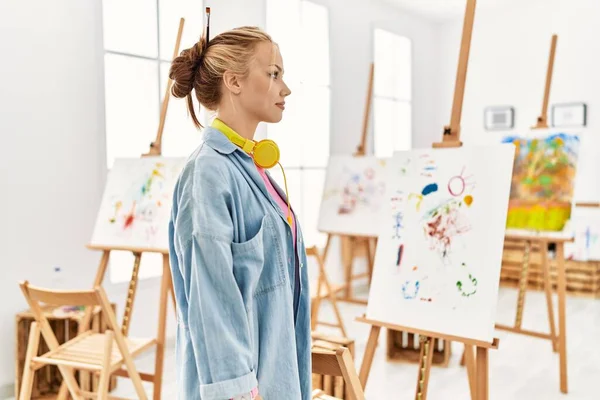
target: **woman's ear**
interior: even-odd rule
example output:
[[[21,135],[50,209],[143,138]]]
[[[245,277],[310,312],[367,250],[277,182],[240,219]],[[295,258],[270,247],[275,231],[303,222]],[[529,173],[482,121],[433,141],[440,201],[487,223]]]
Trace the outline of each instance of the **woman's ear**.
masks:
[[[231,71],[225,71],[223,75],[223,81],[225,86],[231,93],[236,95],[240,94],[242,88],[240,80],[236,74],[235,74]]]

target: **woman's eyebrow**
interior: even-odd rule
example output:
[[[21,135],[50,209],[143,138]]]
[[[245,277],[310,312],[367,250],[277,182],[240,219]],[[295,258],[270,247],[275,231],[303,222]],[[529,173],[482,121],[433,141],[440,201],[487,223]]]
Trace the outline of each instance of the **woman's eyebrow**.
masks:
[[[271,64],[268,66],[274,66],[281,72],[283,72],[283,68],[277,64]]]

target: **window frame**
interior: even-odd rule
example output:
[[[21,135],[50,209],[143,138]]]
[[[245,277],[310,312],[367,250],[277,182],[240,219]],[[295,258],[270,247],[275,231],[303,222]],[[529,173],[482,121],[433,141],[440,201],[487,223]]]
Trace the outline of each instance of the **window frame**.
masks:
[[[162,68],[165,63],[171,64],[172,60],[161,57],[161,13],[160,0],[155,0],[156,12],[156,38],[151,40],[156,40],[156,57],[152,57],[129,52],[120,51],[108,49],[103,43],[103,62],[105,66],[106,55],[111,55],[133,59],[156,62],[156,81],[157,93],[156,104],[157,116],[160,118],[164,95],[165,95]],[[116,251],[111,251],[111,256],[109,262],[109,275],[111,283],[116,284],[122,284],[130,281],[133,268],[133,263],[134,257],[130,252]],[[147,252],[142,259],[145,260],[144,265],[140,270],[139,279],[148,279],[162,276],[162,254]],[[104,160],[107,171],[111,169],[114,159],[109,159],[109,155],[113,152],[109,150],[108,129],[105,132],[105,156]],[[156,138],[156,131],[153,131],[150,141],[147,144],[147,150],[142,148],[142,151],[138,154],[132,154],[124,157],[141,157],[150,147],[151,142]],[[203,108],[197,114],[202,121],[204,115]],[[103,18],[103,37],[107,24]],[[103,88],[106,93],[107,88],[106,79],[103,83]],[[107,100],[105,97],[103,106],[107,109]],[[107,124],[107,120],[108,116],[105,111],[105,127]],[[158,129],[159,119],[157,119],[156,129]],[[205,0],[201,0],[201,7]],[[191,154],[193,149],[189,149]],[[204,9],[200,7],[197,9]],[[112,263],[114,260],[116,264]]]
[[[381,99],[391,101],[395,103],[401,103],[408,104],[410,111],[410,149],[414,146],[414,93],[415,93],[414,84],[414,41],[411,36],[403,32],[400,32],[390,27],[380,24],[372,24],[370,30],[371,38],[370,43],[371,47],[370,51],[374,65],[374,74],[371,104],[371,111],[369,117],[369,127],[370,138],[369,143],[371,150],[371,154],[376,155],[376,133],[375,126],[376,122],[375,118],[376,110],[376,99]],[[376,47],[375,43],[377,30],[381,30],[399,37],[406,38],[410,44],[410,89],[410,97],[408,100],[399,98],[394,96],[377,95],[376,91],[375,82],[377,71],[377,63],[375,59],[375,55]],[[395,145],[393,152],[397,151]],[[395,144],[392,141],[391,145]]]
[[[300,75],[298,81],[302,87],[317,88],[326,88],[329,94],[327,135],[329,155],[331,154],[331,145],[333,141],[332,128],[333,123],[332,118],[333,114],[332,99],[333,90],[332,77],[331,36],[332,32],[330,7],[318,1],[312,0],[297,0],[299,23],[301,29],[303,25],[302,16],[302,3],[311,3],[316,6],[323,7],[327,13],[327,40],[329,47],[328,55],[329,59],[329,77],[327,85],[304,82],[306,81]],[[306,213],[306,205],[303,197],[306,172],[311,171],[321,171],[323,174],[323,183],[326,177],[327,163],[322,166],[306,165],[304,158],[299,165],[290,166],[286,166],[282,163],[286,171],[298,173],[300,193],[290,193],[290,197],[296,199],[296,204],[292,204],[297,214],[300,215],[299,219],[302,226],[307,224],[303,222],[303,218]],[[325,238],[324,234],[317,232],[317,237],[305,237],[305,242],[312,244],[322,244]],[[266,138],[272,138],[269,134],[269,129],[267,126]],[[315,221],[315,227],[318,221]],[[319,200],[321,194],[319,192]],[[267,1],[267,7],[269,6]]]

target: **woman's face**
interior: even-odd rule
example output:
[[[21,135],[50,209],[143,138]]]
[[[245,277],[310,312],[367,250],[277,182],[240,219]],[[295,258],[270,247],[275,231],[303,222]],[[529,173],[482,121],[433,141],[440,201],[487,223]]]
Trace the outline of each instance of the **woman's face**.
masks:
[[[283,82],[283,61],[277,45],[269,42],[262,42],[257,45],[255,57],[250,67],[248,75],[240,81],[241,85],[241,90],[239,94],[238,99],[240,106],[247,112],[249,116],[261,122],[274,123],[279,122],[282,118],[285,103],[285,99],[291,92],[287,85]]]

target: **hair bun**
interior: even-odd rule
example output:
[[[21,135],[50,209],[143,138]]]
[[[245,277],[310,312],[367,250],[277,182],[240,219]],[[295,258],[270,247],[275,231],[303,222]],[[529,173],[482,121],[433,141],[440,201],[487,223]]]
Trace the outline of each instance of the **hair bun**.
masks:
[[[177,98],[183,98],[189,95],[193,89],[195,80],[202,61],[202,57],[205,49],[206,40],[203,36],[195,45],[188,49],[183,50],[172,62],[169,73],[169,77],[173,82],[171,89],[172,95]]]

